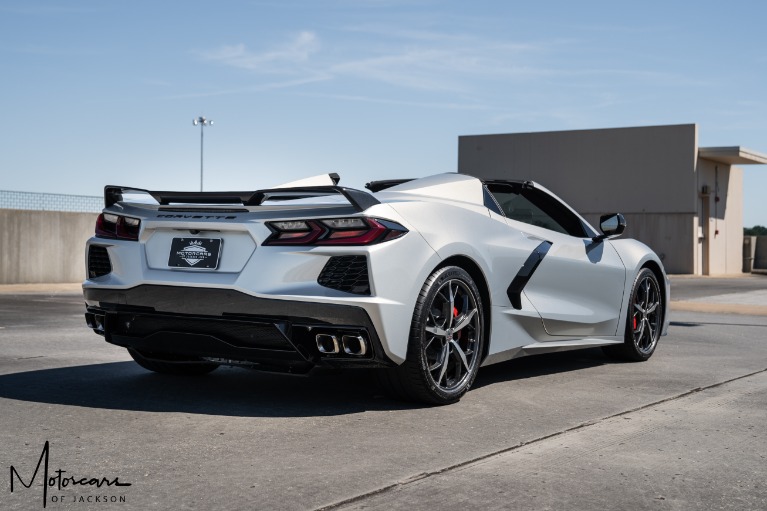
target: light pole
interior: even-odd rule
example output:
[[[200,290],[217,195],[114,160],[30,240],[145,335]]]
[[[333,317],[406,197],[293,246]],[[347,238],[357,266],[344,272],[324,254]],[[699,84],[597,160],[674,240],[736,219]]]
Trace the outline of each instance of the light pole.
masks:
[[[203,136],[204,126],[213,126],[213,121],[205,118],[203,115],[193,120],[193,125],[195,126],[199,125],[201,129],[200,148],[200,191],[203,192]]]

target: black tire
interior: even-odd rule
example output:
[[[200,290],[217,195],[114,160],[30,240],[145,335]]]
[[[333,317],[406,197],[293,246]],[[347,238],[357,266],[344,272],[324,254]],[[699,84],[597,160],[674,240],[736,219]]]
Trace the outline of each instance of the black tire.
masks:
[[[148,370],[162,374],[183,375],[203,375],[211,372],[218,368],[219,364],[211,362],[203,362],[193,358],[180,359],[171,355],[152,353],[143,354],[135,349],[127,348],[129,353],[136,363]]]
[[[656,349],[662,328],[664,304],[664,297],[655,274],[649,268],[643,268],[635,278],[630,297],[623,344],[603,347],[603,351],[612,358],[620,360],[640,362],[648,360]]]
[[[439,405],[449,404],[457,401],[469,390],[475,379],[481,360],[484,343],[485,321],[480,293],[470,274],[457,266],[448,266],[435,271],[425,282],[418,297],[412,319],[406,361],[397,367],[380,371],[378,379],[390,394],[401,399]]]

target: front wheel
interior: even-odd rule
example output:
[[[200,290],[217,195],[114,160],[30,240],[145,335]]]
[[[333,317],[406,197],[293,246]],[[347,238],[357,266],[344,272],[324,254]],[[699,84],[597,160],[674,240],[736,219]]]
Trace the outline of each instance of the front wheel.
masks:
[[[423,285],[413,313],[406,361],[399,366],[382,372],[381,381],[388,390],[397,397],[409,400],[441,405],[458,401],[468,390],[474,381],[481,361],[484,338],[484,316],[480,293],[470,274],[458,267],[450,266],[436,270]]]
[[[605,353],[614,358],[632,361],[644,361],[650,358],[655,351],[660,335],[662,326],[663,298],[656,276],[649,268],[643,268],[637,276],[633,284],[627,319],[624,341],[623,345],[609,346],[604,348]]]

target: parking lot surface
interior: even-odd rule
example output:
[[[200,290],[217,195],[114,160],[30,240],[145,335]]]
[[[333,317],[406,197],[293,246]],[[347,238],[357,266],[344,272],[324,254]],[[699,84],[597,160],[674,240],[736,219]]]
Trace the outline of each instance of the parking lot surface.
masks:
[[[471,507],[501,509],[767,509],[767,316],[673,310],[671,328],[651,360],[645,363],[612,363],[596,349],[523,358],[481,369],[473,389],[458,404],[430,408],[386,399],[366,374],[352,371],[318,372],[304,378],[224,368],[200,379],[153,375],[134,364],[124,350],[106,343],[84,326],[82,298],[64,289],[52,294],[39,289],[28,293],[0,293],[0,467],[7,475],[11,466],[28,483],[48,441],[49,474],[78,479],[118,478],[122,486],[75,484],[48,487],[47,509],[463,509]],[[767,278],[697,283],[692,279],[673,280],[672,300],[683,302],[756,292],[767,288]],[[40,474],[29,489],[2,477],[0,509],[41,509],[44,500]]]

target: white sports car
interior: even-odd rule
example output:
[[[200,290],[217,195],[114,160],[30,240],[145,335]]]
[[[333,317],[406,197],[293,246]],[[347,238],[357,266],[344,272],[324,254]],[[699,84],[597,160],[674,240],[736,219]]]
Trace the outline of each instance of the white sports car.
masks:
[[[105,206],[86,248],[87,279],[83,285],[88,326],[112,344],[125,347],[140,366],[161,373],[204,374],[223,364],[302,374],[317,366],[375,368],[387,390],[402,398],[443,405],[457,400],[471,387],[479,367],[524,355],[599,346],[612,356],[637,362],[649,359],[668,327],[669,282],[658,256],[644,244],[630,239],[615,239],[626,228],[622,214],[603,215],[600,235],[580,215],[541,185],[528,181],[485,181],[463,174],[442,174],[419,179],[368,182],[370,193],[338,186],[338,175],[330,174],[266,190],[243,192],[159,192],[116,186],[105,187]]]

